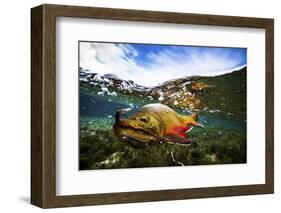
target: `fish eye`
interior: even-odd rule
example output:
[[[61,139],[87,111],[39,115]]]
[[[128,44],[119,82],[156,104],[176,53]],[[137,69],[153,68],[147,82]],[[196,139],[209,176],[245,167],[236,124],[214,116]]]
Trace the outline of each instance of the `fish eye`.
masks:
[[[140,121],[147,123],[149,120],[149,118],[147,117],[142,117],[141,116]]]

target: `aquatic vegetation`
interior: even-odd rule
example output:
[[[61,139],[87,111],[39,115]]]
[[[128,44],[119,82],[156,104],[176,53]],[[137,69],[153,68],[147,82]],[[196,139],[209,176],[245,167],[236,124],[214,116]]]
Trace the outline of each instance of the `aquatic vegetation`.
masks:
[[[137,149],[119,141],[116,137],[111,129],[113,119],[103,118],[94,118],[91,123],[89,121],[81,120],[80,131],[80,169],[104,169],[123,168],[156,167],[198,165],[219,164],[242,163],[246,163],[246,136],[243,132],[226,129],[222,129],[220,135],[217,128],[209,127],[202,129],[196,129],[190,132],[190,140],[192,141],[192,145],[188,147],[163,143],[151,146],[146,146],[141,149]]]

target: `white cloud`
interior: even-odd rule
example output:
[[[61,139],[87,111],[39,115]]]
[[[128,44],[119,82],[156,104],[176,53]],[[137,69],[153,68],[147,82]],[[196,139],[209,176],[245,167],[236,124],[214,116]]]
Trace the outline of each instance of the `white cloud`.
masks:
[[[88,69],[92,72],[102,74],[113,73],[123,79],[132,80],[138,84],[146,86],[154,86],[169,80],[186,76],[200,75],[203,76],[209,76],[227,73],[236,69],[239,62],[236,58],[231,58],[227,53],[221,52],[214,54],[210,51],[196,52],[197,51],[192,52],[182,51],[178,52],[165,50],[157,54],[153,53],[150,53],[146,56],[151,60],[144,66],[137,62],[136,58],[138,55],[138,51],[133,46],[120,44],[118,45],[110,43],[100,43],[80,42],[80,66],[84,69]]]

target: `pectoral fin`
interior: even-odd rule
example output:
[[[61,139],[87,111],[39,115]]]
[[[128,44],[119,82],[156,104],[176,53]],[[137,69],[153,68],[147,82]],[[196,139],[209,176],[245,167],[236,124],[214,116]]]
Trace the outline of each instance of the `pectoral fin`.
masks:
[[[193,122],[192,125],[194,126],[196,126],[204,128],[206,127],[202,124],[198,122]]]
[[[185,135],[169,134],[167,136],[166,134],[163,138],[163,141],[166,143],[175,144],[186,145],[190,145],[190,140],[189,142],[188,138],[186,134]]]

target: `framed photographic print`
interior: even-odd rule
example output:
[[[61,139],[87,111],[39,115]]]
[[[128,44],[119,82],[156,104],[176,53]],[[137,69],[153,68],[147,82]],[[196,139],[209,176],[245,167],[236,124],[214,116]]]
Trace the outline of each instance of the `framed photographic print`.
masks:
[[[31,9],[31,77],[32,134],[31,149],[31,203],[42,208],[184,199],[273,193],[274,189],[274,65],[274,26],[273,19],[130,10],[56,5],[42,5]]]

